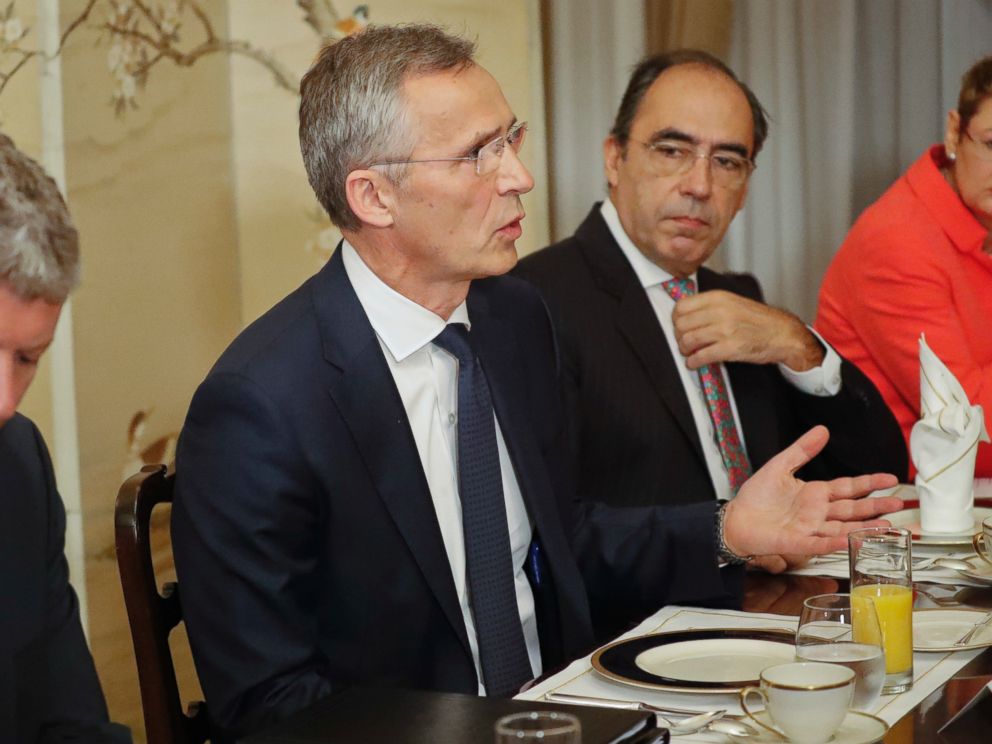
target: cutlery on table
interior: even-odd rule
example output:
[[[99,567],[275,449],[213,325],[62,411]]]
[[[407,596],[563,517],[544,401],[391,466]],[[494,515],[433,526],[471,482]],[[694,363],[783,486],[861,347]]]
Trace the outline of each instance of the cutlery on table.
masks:
[[[965,570],[974,570],[974,567],[966,561],[948,556],[937,555],[923,559],[912,564],[913,570],[920,570],[932,567],[945,568],[958,571]]]
[[[924,558],[914,562],[911,567],[915,571],[922,570],[934,567],[960,571],[965,570],[974,570],[973,566],[964,560],[944,555],[937,555]],[[825,555],[812,557],[807,565],[820,565],[847,562],[848,558],[847,554],[832,553]]]
[[[914,584],[914,591],[932,601],[939,607],[956,607],[963,606],[964,603],[959,600],[956,595],[946,596],[937,596],[927,590],[922,588],[919,584]],[[944,585],[937,585],[942,587]]]
[[[954,646],[962,646],[966,645],[974,638],[977,633],[986,628],[992,623],[992,612],[990,612],[982,619],[974,624],[974,625],[962,638],[955,642]]]
[[[657,706],[645,702],[612,699],[566,693],[549,692],[545,694],[546,701],[619,709],[638,710],[655,713],[667,726],[673,735],[680,735],[698,732],[704,729],[741,737],[756,735],[757,731],[753,727],[739,719],[728,717],[725,709],[710,711],[702,713],[697,710]],[[683,720],[675,722],[669,720],[668,716],[685,716]]]

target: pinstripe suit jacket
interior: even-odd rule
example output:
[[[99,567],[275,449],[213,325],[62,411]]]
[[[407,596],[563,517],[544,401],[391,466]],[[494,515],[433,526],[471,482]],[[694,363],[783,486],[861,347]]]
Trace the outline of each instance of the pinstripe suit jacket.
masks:
[[[564,393],[578,465],[578,491],[583,500],[619,505],[677,504],[712,500],[715,495],[679,371],[645,292],[602,217],[598,203],[573,236],[524,259],[515,273],[537,285],[549,306],[561,347]],[[852,363],[842,362],[842,388],[835,397],[818,397],[801,393],[786,382],[775,365],[726,364],[750,460],[756,469],[814,424],[826,424],[832,435],[826,450],[799,473],[808,479],[882,471],[906,478],[907,456],[896,421],[871,382]],[[700,291],[722,289],[761,301],[761,290],[751,275],[725,275],[701,268],[698,273]]]

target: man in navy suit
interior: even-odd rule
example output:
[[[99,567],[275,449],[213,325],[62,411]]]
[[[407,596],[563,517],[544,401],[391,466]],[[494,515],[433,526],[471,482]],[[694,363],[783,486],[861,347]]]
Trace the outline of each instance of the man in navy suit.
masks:
[[[520,198],[534,183],[518,156],[525,134],[493,77],[473,61],[473,44],[430,26],[375,27],[325,48],[301,83],[300,142],[311,185],[345,238],[328,265],[244,331],[220,358],[194,396],[179,442],[172,540],[194,658],[214,722],[222,732],[236,736],[258,729],[350,683],[510,696],[528,679],[585,651],[594,643],[588,603],[616,602],[632,620],[670,601],[703,602],[737,592],[740,572],[720,567],[754,553],[833,550],[850,526],[898,506],[898,500],[856,501],[849,498],[894,481],[885,475],[803,485],[791,473],[824,446],[826,430],[813,431],[758,473],[725,512],[705,503],[670,509],[616,510],[574,501],[559,394],[554,334],[539,295],[524,282],[502,276],[514,266],[524,212]]]
[[[0,531],[0,571],[5,597],[0,615],[0,741],[23,744],[66,742],[130,742],[127,730],[109,722],[105,702],[80,623],[78,601],[68,579],[68,566],[64,555],[65,511],[56,488],[49,453],[34,423],[15,412],[36,371],[40,357],[51,343],[63,303],[78,280],[78,240],[58,188],[36,163],[19,152],[9,138],[0,133],[0,497],[4,511]]]

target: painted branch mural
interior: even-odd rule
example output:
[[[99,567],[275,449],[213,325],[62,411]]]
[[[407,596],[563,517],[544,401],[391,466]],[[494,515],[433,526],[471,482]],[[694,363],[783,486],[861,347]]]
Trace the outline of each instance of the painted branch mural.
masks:
[[[208,56],[222,54],[246,58],[266,69],[276,87],[298,98],[298,78],[277,57],[254,40],[227,37],[221,34],[199,0],[88,0],[61,31],[57,49],[47,55],[38,38],[18,14],[17,0],[11,0],[0,12],[0,97],[15,76],[22,73],[30,61],[58,58],[69,39],[79,35],[90,35],[95,43],[105,46],[110,93],[108,101],[119,118],[140,107],[141,95],[152,82],[155,71],[165,64],[189,69]],[[369,21],[369,6],[357,5],[350,14],[340,14],[331,0],[296,0],[294,16],[314,31],[314,50],[361,30]],[[172,461],[178,433],[172,432],[149,443],[145,438],[145,427],[154,410],[150,407],[135,412],[128,425],[122,475],[124,479],[145,464]],[[319,206],[305,210],[307,220],[315,225],[313,236],[304,245],[305,253],[321,264],[329,258],[340,237]]]

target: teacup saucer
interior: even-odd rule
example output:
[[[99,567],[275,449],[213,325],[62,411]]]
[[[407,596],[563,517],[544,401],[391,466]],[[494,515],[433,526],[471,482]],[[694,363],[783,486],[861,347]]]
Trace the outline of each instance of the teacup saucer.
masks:
[[[888,724],[881,719],[866,713],[850,710],[828,744],[870,744],[881,740],[889,729]],[[736,742],[754,744],[782,744],[782,739],[761,728],[761,733],[757,736],[740,737],[731,735],[732,740]],[[770,719],[766,711],[759,711],[754,714],[758,720],[765,724],[770,724]]]

